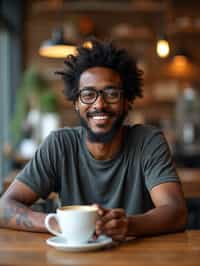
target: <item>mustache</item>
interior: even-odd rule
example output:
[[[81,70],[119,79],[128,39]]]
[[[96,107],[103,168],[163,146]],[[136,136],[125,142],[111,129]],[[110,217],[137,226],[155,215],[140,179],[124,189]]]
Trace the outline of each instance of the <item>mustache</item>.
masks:
[[[102,110],[98,110],[87,112],[86,116],[87,114],[87,117],[92,117],[98,115],[104,115],[115,116],[115,113],[111,111],[104,109],[100,109]]]

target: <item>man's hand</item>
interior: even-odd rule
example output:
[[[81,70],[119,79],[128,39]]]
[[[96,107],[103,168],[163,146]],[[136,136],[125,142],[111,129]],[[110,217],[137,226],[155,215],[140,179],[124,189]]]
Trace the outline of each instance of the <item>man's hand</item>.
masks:
[[[112,237],[113,240],[126,240],[127,237],[138,237],[150,235],[157,235],[163,233],[169,233],[181,231],[185,229],[187,221],[187,210],[181,188],[179,183],[169,182],[158,185],[152,188],[150,194],[155,207],[144,213],[133,215],[126,216],[124,209],[105,209],[98,205],[96,205],[98,209],[99,219],[96,224],[96,235],[104,234],[108,236]]]
[[[112,209],[107,209],[103,208],[98,205],[97,204],[98,210],[99,220],[97,221],[96,226],[96,235],[104,234],[110,237],[114,240],[120,241],[125,239],[127,234],[128,228],[128,218],[127,218],[124,210],[120,208]]]

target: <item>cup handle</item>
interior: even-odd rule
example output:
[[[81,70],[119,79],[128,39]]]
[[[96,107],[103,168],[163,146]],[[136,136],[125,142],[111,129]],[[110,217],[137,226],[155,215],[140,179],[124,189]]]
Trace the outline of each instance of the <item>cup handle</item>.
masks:
[[[50,220],[54,218],[57,222],[59,225],[57,215],[53,213],[50,214],[48,214],[45,218],[45,225],[48,231],[53,234],[57,236],[62,236],[62,234],[58,232],[59,231],[53,229],[52,227],[51,229]]]

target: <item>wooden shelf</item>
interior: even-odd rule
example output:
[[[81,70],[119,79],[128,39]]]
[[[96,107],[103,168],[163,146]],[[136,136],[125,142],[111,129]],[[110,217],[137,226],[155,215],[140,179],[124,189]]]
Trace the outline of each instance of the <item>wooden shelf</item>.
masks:
[[[190,26],[192,27],[185,27],[185,28],[177,26],[174,24],[171,25],[170,24],[167,31],[169,35],[181,34],[184,35],[188,36],[189,35],[199,35],[200,37],[200,27]]]
[[[155,107],[155,106],[159,108],[164,108],[168,106],[170,107],[175,104],[175,101],[173,100],[163,100],[165,99],[159,100],[155,99],[152,97],[144,97],[146,98],[138,99],[136,100],[134,104],[134,108],[144,108]]]
[[[65,11],[70,12],[83,12],[87,11],[96,12],[96,11],[101,12],[129,12],[133,13],[134,12],[149,13],[162,12],[166,10],[166,2],[168,1],[156,1],[150,0],[148,1],[142,0],[130,2],[120,1],[122,2],[112,1],[85,1],[82,0],[78,1],[67,1],[62,4],[64,5],[58,4],[56,5],[55,3],[48,1],[35,1],[35,3],[32,3],[33,12],[36,13],[40,12],[44,12],[59,11],[61,8],[65,13]]]
[[[134,40],[153,40],[154,38],[153,33],[150,28],[148,28],[144,26],[135,26],[128,24],[122,24],[115,26],[111,31],[111,36],[116,39],[123,42],[124,41],[130,41],[132,42]]]

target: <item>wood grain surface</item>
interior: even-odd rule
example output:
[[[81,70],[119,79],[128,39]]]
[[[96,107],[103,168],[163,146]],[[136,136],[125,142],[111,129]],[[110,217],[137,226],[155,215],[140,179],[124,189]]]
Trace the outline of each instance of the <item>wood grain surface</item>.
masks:
[[[137,239],[128,242],[117,244],[113,246],[102,250],[86,252],[69,252],[56,250],[46,244],[46,239],[51,236],[48,234],[24,232],[5,229],[0,229],[0,265],[35,265],[39,266],[44,265],[89,265],[93,266],[98,265],[107,265],[111,266],[115,265],[132,266],[143,266],[150,265],[155,266],[159,265],[182,266],[186,265],[195,266],[199,265],[200,261],[200,231],[186,231],[182,233],[171,234],[153,237]]]

